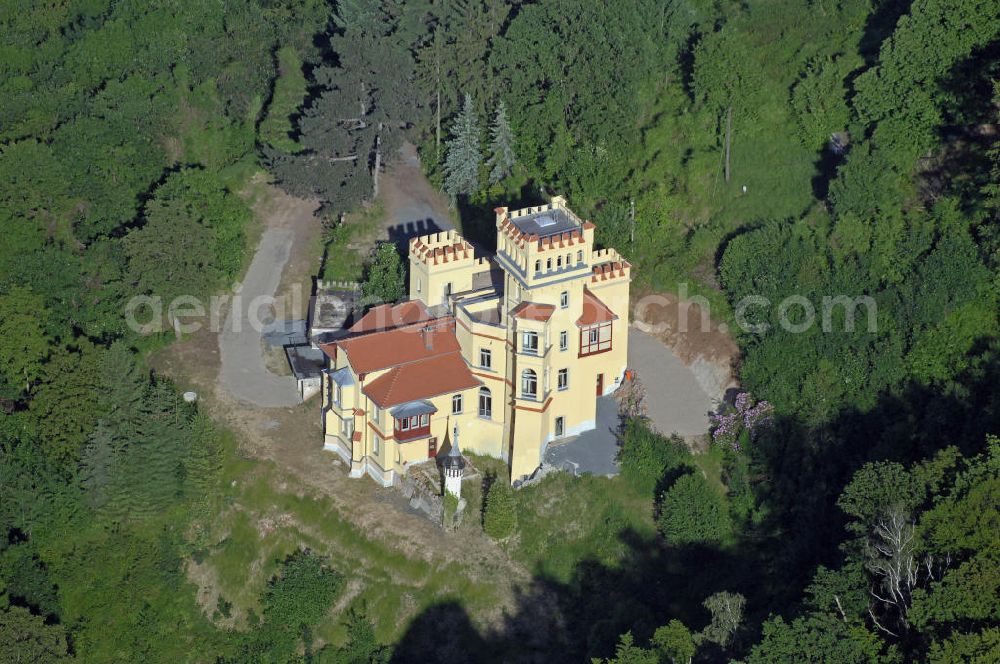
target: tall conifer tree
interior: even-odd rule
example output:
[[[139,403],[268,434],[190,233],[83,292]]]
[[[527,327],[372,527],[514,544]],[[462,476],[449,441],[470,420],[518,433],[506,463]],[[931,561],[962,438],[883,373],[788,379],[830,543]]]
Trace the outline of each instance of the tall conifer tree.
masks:
[[[479,170],[482,163],[482,154],[480,144],[480,129],[471,95],[466,94],[464,104],[453,128],[453,138],[447,142],[447,154],[445,166],[445,191],[454,198],[461,194],[471,194],[479,189]]]
[[[509,123],[504,102],[499,101],[490,132],[491,136],[490,155],[489,163],[490,169],[489,184],[497,184],[511,173],[516,160],[513,148],[513,135]]]

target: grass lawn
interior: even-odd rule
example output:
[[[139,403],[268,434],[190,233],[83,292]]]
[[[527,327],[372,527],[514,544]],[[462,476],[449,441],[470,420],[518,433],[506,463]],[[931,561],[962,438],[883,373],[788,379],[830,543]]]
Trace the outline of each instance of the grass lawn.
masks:
[[[377,231],[380,222],[384,214],[384,206],[378,202],[366,208],[362,207],[356,211],[346,215],[343,223],[330,230],[327,234],[322,272],[322,278],[326,280],[349,281],[361,281],[365,263],[372,244],[371,239]]]

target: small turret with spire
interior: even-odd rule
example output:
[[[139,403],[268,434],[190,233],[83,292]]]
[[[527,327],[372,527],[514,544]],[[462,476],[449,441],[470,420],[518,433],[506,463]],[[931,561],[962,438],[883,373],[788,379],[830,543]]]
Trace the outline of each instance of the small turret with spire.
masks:
[[[457,422],[453,427],[452,438],[450,448],[442,462],[445,478],[445,491],[460,498],[462,479],[466,462],[461,452],[459,445],[459,431]]]

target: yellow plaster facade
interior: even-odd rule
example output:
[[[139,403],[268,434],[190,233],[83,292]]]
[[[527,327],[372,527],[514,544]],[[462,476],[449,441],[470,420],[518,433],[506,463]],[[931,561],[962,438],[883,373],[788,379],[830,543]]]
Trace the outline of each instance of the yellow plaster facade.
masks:
[[[412,238],[409,247],[410,274],[409,299],[423,301],[433,320],[410,325],[415,330],[428,323],[445,327],[454,335],[464,366],[472,378],[456,379],[463,388],[436,395],[437,380],[425,381],[428,393],[403,404],[388,404],[385,397],[365,388],[395,367],[389,366],[365,373],[352,366],[350,352],[328,352],[331,367],[324,373],[322,406],[327,449],[337,452],[350,466],[352,476],[368,475],[389,486],[413,464],[425,462],[449,444],[450,432],[458,424],[462,449],[505,459],[515,482],[529,476],[540,466],[546,447],[558,439],[571,437],[596,426],[596,397],[613,392],[623,379],[627,361],[630,266],[614,249],[594,249],[594,224],[579,219],[559,196],[549,204],[517,210],[496,209],[497,252],[494,257],[476,257],[473,247],[453,230]]]

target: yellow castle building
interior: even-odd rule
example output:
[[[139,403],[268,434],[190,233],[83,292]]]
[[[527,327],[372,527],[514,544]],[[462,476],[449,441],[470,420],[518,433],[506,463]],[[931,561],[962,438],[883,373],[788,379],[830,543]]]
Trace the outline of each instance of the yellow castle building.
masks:
[[[449,449],[452,432],[460,430],[461,450],[504,459],[514,482],[530,477],[541,465],[547,445],[595,428],[596,398],[614,391],[623,379],[627,360],[630,266],[614,249],[597,250],[594,246],[594,224],[577,217],[558,196],[550,204],[517,210],[496,208],[497,255],[477,256],[471,244],[451,230],[413,238],[409,244],[409,301],[373,308],[357,321],[343,338],[319,345],[329,360],[322,379],[322,414],[326,449],[339,454],[355,478],[367,474],[383,485],[392,485],[413,465],[433,459],[441,449]]]

